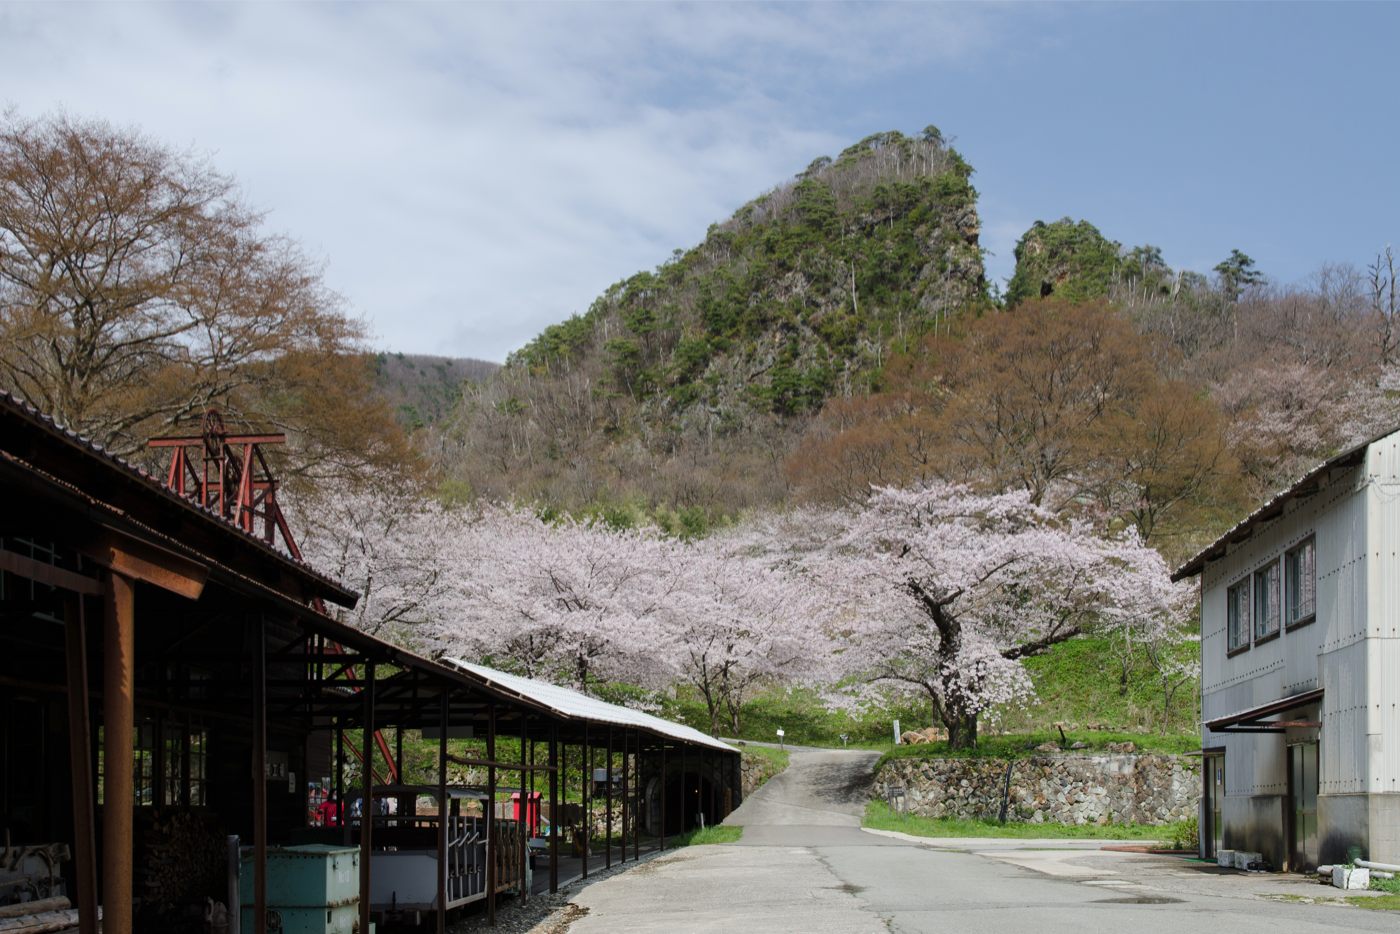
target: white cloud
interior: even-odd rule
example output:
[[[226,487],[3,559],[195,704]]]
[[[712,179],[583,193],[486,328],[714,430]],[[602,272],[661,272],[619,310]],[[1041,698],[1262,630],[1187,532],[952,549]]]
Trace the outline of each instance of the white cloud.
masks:
[[[253,205],[270,209],[269,224],[327,260],[327,282],[370,320],[380,342],[394,349],[501,359],[548,324],[583,308],[607,285],[700,239],[707,225],[806,164],[851,142],[826,128],[823,100],[836,89],[861,83],[898,61],[957,61],[989,46],[996,16],[968,6],[540,5],[22,5],[0,5],[0,99],[30,117],[57,109],[140,127],[161,141],[211,152],[215,166],[238,177]]]

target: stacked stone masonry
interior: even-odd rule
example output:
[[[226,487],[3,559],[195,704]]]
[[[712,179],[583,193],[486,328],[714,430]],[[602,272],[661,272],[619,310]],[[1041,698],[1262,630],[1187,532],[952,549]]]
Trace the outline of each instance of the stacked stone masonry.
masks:
[[[888,800],[891,786],[903,787],[908,812],[932,818],[997,819],[1006,798],[1007,820],[1077,824],[1128,823],[1164,824],[1197,816],[1200,793],[1200,759],[1186,756],[1120,754],[1116,755],[1049,755],[1023,759],[908,758],[891,760],[879,770],[871,792],[875,797]],[[1009,793],[1007,787],[1007,766],[1011,767]]]
[[[741,781],[742,795],[745,799],[771,778],[781,771],[778,765],[768,758],[745,751],[741,755]]]

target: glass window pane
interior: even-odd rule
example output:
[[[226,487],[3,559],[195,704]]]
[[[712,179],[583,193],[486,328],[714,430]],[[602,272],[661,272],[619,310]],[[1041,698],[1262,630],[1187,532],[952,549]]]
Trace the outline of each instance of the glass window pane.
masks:
[[[1286,619],[1291,624],[1315,615],[1316,603],[1315,539],[1309,539],[1288,553],[1285,561]]]

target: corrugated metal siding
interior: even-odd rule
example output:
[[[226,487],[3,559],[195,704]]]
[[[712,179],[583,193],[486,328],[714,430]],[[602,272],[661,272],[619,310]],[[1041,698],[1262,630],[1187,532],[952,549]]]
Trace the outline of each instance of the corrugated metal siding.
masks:
[[[1322,706],[1322,727],[1320,731],[1320,792],[1324,794],[1360,793],[1367,790],[1367,759],[1366,646],[1363,640],[1325,654],[1320,660],[1323,686],[1326,692]]]
[[[1202,691],[1204,720],[1222,716],[1320,686],[1328,690],[1323,705],[1321,780],[1324,794],[1366,790],[1364,643],[1368,608],[1367,539],[1368,495],[1365,470],[1359,468],[1337,478],[1318,494],[1298,501],[1286,514],[1258,529],[1252,538],[1206,568],[1202,576]],[[1317,537],[1317,622],[1227,659],[1226,589],[1247,574],[1275,559],[1312,533]],[[1230,795],[1285,794],[1287,786],[1284,736],[1264,734],[1215,734],[1205,731],[1203,745],[1226,747],[1227,786]]]
[[[1383,483],[1400,483],[1400,432],[1396,432],[1376,441],[1370,445],[1367,454],[1367,468],[1370,476],[1373,480]]]
[[[1367,739],[1370,764],[1370,792],[1400,793],[1400,691],[1396,690],[1400,682],[1400,638],[1374,638],[1368,641],[1370,700],[1367,721]]]
[[[1368,706],[1366,722],[1369,791],[1377,793],[1400,793],[1400,436],[1393,435],[1373,445],[1368,452],[1367,467],[1372,483],[1368,490],[1368,550],[1370,577],[1368,590],[1367,701]]]

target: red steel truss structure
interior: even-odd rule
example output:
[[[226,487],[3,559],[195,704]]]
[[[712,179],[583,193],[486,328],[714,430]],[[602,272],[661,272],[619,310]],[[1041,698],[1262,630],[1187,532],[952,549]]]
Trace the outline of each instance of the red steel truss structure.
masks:
[[[302,563],[304,558],[277,500],[278,483],[262,450],[262,445],[286,443],[283,433],[229,434],[219,411],[211,407],[203,415],[200,435],[160,437],[148,440],[148,447],[171,451],[165,483],[173,491],[274,547],[280,544],[292,558]],[[380,730],[375,732],[374,741],[387,767],[391,783],[400,780],[395,757]],[[345,743],[358,760],[363,764],[363,757],[354,743]],[[318,612],[327,612],[323,601],[318,597],[313,601]],[[358,677],[352,666],[345,671],[350,679]],[[337,652],[340,646],[327,642],[327,650]],[[377,780],[381,777],[371,764]]]

